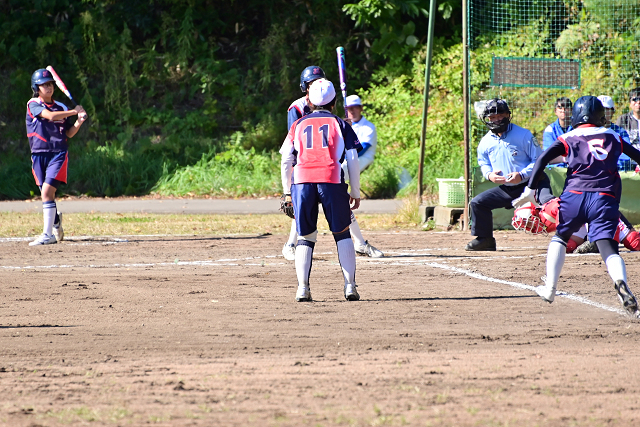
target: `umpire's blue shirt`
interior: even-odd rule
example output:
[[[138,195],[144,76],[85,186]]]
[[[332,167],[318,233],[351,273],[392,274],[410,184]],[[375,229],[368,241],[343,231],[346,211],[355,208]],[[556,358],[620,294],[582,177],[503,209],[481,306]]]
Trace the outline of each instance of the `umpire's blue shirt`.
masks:
[[[519,172],[522,177],[522,182],[528,180],[534,165],[542,150],[538,142],[529,130],[523,128],[511,123],[505,132],[500,136],[489,131],[480,141],[477,151],[478,163],[485,179],[488,179],[489,174],[494,171],[501,171],[503,176],[513,172]],[[509,186],[517,184],[515,184],[504,183]]]

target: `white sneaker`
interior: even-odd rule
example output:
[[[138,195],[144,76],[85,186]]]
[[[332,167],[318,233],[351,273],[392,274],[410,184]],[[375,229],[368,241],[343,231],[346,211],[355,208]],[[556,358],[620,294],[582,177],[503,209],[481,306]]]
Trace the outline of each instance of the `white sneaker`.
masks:
[[[353,284],[346,284],[344,288],[344,295],[347,301],[357,301],[361,298],[360,297],[357,291],[357,285]]]
[[[296,297],[296,301],[299,302],[308,302],[312,301],[312,298],[310,292],[310,288],[306,286],[300,285],[299,285],[297,290]]]
[[[44,233],[41,235],[35,240],[29,243],[29,246],[46,245],[52,244],[56,244],[57,242],[55,236],[51,235],[46,235],[48,234]]]
[[[54,236],[58,242],[60,242],[64,240],[64,232],[62,224],[62,214],[61,212],[57,212],[58,217],[59,219],[57,223],[54,223],[52,231]]]
[[[290,261],[294,261],[295,259],[295,246],[293,245],[285,244],[282,250],[282,253],[285,259]]]
[[[384,257],[384,253],[379,250],[368,243],[368,241],[365,241],[365,245],[364,246],[360,246],[355,248],[356,254],[362,256],[368,256],[374,258],[379,258]]]
[[[556,287],[547,285],[546,284],[541,286],[537,286],[535,289],[537,294],[544,300],[550,303],[552,303],[554,300],[556,293]]]

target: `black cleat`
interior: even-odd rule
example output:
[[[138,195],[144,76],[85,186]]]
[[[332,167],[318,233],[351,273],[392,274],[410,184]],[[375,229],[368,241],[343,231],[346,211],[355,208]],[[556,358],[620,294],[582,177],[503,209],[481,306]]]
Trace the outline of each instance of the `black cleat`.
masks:
[[[615,284],[615,288],[617,292],[620,301],[623,306],[628,313],[636,318],[638,315],[638,304],[636,299],[632,292],[629,289],[626,283],[622,280],[618,280]]]
[[[471,241],[466,245],[465,250],[468,251],[496,251],[496,243],[495,238],[491,237],[478,237]]]

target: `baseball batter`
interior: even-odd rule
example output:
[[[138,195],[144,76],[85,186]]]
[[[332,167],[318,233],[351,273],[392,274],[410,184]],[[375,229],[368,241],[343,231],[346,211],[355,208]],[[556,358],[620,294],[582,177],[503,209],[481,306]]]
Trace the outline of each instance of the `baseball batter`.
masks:
[[[359,114],[355,124],[351,118],[352,126],[358,137],[362,137],[363,154],[360,166],[360,172],[373,162],[377,141],[375,126],[362,116],[362,105],[359,97],[350,95],[347,99],[347,104],[351,101],[353,105],[346,105],[350,117],[355,117],[350,114]],[[300,88],[306,95],[298,99],[291,104],[287,112],[288,124],[288,129],[300,118],[310,113],[308,98],[308,91],[314,81],[325,77],[325,73],[320,67],[312,65],[304,69],[300,78]],[[359,255],[377,258],[384,256],[383,252],[371,245],[363,236],[356,218],[352,212],[351,232],[356,252]],[[282,252],[284,258],[291,261],[295,260],[295,252],[297,237],[295,219],[291,226],[289,238],[283,247]],[[345,181],[349,182],[347,163],[343,161],[342,168],[345,174]]]
[[[53,99],[55,86],[53,77],[47,69],[37,69],[31,77],[31,87],[33,91],[33,97],[27,102],[26,121],[26,130],[32,156],[32,173],[41,192],[43,205],[43,217],[44,223],[43,232],[30,246],[54,244],[63,240],[62,214],[58,212],[55,199],[56,191],[60,184],[67,182],[68,148],[68,139],[74,137],[87,117],[84,109],[79,105],[70,110],[62,103]],[[73,124],[68,118],[78,114],[77,120]]]
[[[338,256],[344,278],[344,297],[349,301],[356,301],[360,299],[355,280],[356,263],[354,245],[350,235],[351,210],[359,208],[360,202],[358,152],[361,146],[351,126],[343,120],[331,113],[336,103],[336,93],[333,84],[325,79],[317,79],[308,92],[309,106],[311,113],[297,120],[292,126],[280,150],[282,156],[281,169],[283,192],[292,196],[298,238],[295,254],[295,263],[298,282],[296,302],[312,301],[309,281],[313,252],[317,238],[317,221],[320,202],[337,246]],[[346,159],[351,178],[351,189],[349,194],[341,172],[341,162]]]

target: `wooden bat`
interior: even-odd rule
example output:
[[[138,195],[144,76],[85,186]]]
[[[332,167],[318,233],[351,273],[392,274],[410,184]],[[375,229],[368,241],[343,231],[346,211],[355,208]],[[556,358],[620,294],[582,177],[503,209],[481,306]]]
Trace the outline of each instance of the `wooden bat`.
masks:
[[[347,79],[345,58],[344,47],[336,47],[338,67],[340,80],[340,88],[342,93],[345,113],[345,117],[348,118],[348,112],[346,107],[347,89]]]
[[[65,84],[56,72],[53,67],[49,65],[45,68],[51,73],[56,84],[59,89],[71,100],[74,105],[74,107],[78,105],[78,104],[74,99],[70,92],[67,88]]]

